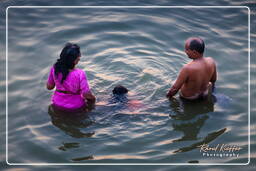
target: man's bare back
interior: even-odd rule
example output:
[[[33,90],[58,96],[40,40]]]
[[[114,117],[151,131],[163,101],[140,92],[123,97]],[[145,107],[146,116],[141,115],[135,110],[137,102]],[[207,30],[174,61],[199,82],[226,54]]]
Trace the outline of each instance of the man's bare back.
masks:
[[[194,96],[198,94],[202,94],[206,91],[208,90],[209,82],[211,82],[216,79],[216,69],[215,63],[212,58],[208,57],[209,58],[202,58],[195,60],[184,66],[185,72],[182,72],[185,74],[184,77],[187,77],[184,83],[181,88],[181,92],[184,97],[189,97]]]
[[[217,78],[216,65],[214,61],[211,57],[203,57],[203,52],[201,51],[194,50],[193,44],[192,43],[198,42],[202,44],[203,42],[201,39],[197,38],[191,38],[186,41],[185,47],[185,51],[190,59],[194,60],[184,66],[181,70],[179,74],[177,79],[172,87],[167,94],[169,98],[173,96],[180,90],[180,93],[181,97],[188,99],[196,99],[199,97],[208,95],[208,92],[209,86],[214,86],[214,84]],[[203,45],[203,51],[204,49],[204,43]]]

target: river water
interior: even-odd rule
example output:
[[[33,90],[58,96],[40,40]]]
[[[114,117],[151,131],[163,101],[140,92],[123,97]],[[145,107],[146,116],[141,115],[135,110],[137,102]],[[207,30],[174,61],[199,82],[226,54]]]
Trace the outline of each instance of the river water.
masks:
[[[173,8],[123,8],[98,8],[8,8],[8,15],[8,122],[8,163],[53,163],[64,164],[113,163],[162,163],[179,164],[198,163],[202,164],[211,163],[248,163],[248,118],[249,112],[248,83],[248,9],[244,7],[240,8]],[[97,99],[95,109],[85,115],[73,117],[62,117],[49,110],[51,91],[46,90],[45,85],[50,68],[57,59],[62,48],[66,42],[77,43],[81,48],[82,58],[77,67],[82,69],[86,72],[90,86]],[[193,103],[181,101],[177,95],[172,101],[165,98],[165,94],[177,76],[181,67],[190,61],[184,52],[184,41],[190,36],[198,36],[204,39],[206,45],[205,56],[212,56],[217,63],[218,75],[214,97],[209,101],[202,101]],[[201,151],[198,146],[203,144],[212,146],[221,145],[238,146],[242,149],[235,152],[236,156],[209,156]],[[127,104],[115,103],[110,103],[112,90],[117,84],[122,84],[130,90]],[[5,115],[1,115],[1,121],[5,121]],[[224,152],[215,151],[214,154],[224,154]],[[1,85],[5,86],[5,80],[1,80]],[[1,63],[6,60],[1,58]],[[2,90],[1,95],[6,94]]]

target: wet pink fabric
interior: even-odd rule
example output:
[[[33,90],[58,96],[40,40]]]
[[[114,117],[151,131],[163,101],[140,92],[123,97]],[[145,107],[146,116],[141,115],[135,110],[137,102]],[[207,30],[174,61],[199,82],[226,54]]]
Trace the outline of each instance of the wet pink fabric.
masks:
[[[61,85],[61,81],[62,75],[60,72],[56,78],[54,71],[54,67],[52,67],[49,74],[48,79],[48,84],[54,85],[55,83],[56,89],[60,90],[72,92],[72,94],[68,94],[56,91],[54,93],[52,96],[52,103],[57,106],[60,107],[68,109],[77,109],[82,107],[86,105],[85,99],[83,98],[82,94],[85,93],[89,92],[90,90],[86,75],[84,71],[80,69],[76,68],[69,72],[68,76],[66,78]]]

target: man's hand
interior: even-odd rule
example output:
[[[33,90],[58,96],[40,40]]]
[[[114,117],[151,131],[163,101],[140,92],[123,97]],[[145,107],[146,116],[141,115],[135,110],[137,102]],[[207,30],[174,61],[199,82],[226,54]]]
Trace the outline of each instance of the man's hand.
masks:
[[[167,98],[171,98],[172,97],[171,94],[170,90],[169,90],[166,95]]]
[[[180,72],[178,76],[178,77],[173,85],[167,94],[166,97],[170,98],[174,96],[179,90],[186,81],[188,78],[188,72],[189,72],[187,68],[185,67],[183,67]]]
[[[174,87],[173,85],[171,89],[170,89],[166,95],[167,98],[172,98],[179,90],[179,88],[176,88],[175,84]]]

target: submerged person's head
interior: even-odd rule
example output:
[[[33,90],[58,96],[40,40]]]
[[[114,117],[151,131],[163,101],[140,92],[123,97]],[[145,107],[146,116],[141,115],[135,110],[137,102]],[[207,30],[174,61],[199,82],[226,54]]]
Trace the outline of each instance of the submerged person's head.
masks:
[[[57,61],[54,66],[55,68],[55,73],[56,77],[60,72],[62,74],[62,78],[61,83],[65,80],[70,70],[74,68],[76,64],[78,64],[79,61],[81,56],[80,49],[80,48],[77,44],[67,43],[62,50],[60,54],[60,58]]]
[[[185,51],[189,58],[194,59],[195,59],[199,58],[203,56],[205,46],[204,41],[200,38],[196,37],[192,37],[188,39],[187,39],[185,43]]]
[[[129,90],[125,87],[121,85],[118,85],[117,87],[116,85],[112,91],[113,94],[112,99],[112,103],[127,103],[128,101],[128,99],[126,95],[127,94]]]
[[[125,87],[121,85],[118,85],[117,87],[116,85],[112,91],[113,94],[116,95],[123,95],[128,93],[128,89]]]

